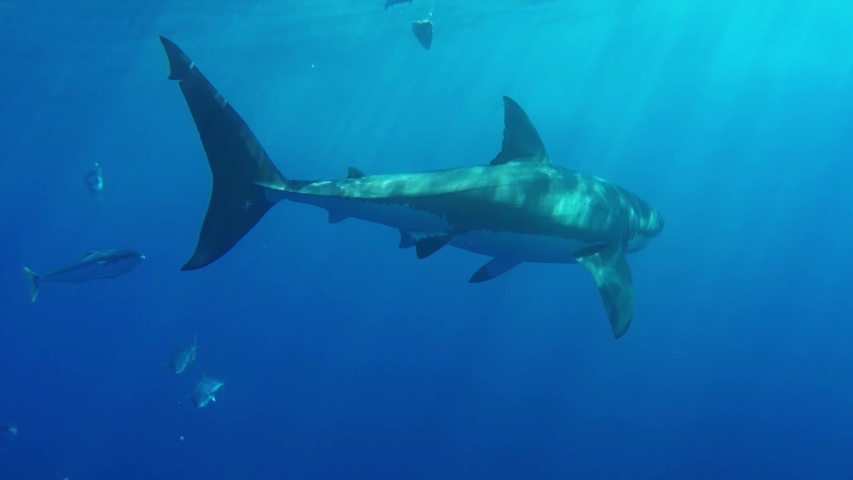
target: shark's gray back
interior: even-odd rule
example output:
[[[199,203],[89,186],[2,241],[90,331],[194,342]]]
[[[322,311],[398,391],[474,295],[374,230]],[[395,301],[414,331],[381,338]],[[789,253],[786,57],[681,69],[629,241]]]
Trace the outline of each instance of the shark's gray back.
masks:
[[[400,205],[443,218],[456,234],[475,230],[500,231],[574,239],[582,242],[617,243],[632,236],[644,224],[639,217],[654,211],[646,203],[625,189],[599,178],[587,175],[550,163],[520,161],[497,165],[487,165],[414,173],[379,175],[318,182],[294,181],[299,187],[283,193],[279,197],[323,207],[332,210],[338,198],[371,203]]]

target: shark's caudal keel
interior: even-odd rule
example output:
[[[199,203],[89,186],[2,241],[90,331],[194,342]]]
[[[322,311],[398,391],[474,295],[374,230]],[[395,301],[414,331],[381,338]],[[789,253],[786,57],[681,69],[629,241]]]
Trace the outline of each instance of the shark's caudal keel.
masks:
[[[561,167],[552,163],[532,122],[518,104],[504,96],[504,136],[501,152],[487,165],[397,175],[367,175],[353,167],[343,179],[323,181],[289,180],[279,172],[247,125],[173,41],[160,37],[169,59],[170,79],[177,80],[198,130],[213,176],[213,190],[195,252],[181,270],[193,270],[211,264],[231,249],[275,203],[284,200],[313,205],[327,210],[329,224],[352,218],[385,225],[400,231],[399,248],[414,248],[418,258],[426,258],[447,245],[493,257],[471,276],[469,283],[479,283],[496,277],[525,262],[548,263],[580,263],[592,274],[601,296],[616,339],[626,333],[633,316],[633,284],[625,253],[639,250],[663,230],[663,218],[645,202],[623,188],[603,180]]]

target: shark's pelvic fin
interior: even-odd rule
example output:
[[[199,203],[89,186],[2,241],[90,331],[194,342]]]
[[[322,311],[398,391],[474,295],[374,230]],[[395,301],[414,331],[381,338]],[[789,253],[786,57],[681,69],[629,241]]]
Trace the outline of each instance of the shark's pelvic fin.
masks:
[[[340,222],[348,218],[344,215],[329,210],[328,215],[328,223],[331,224],[335,224]]]
[[[191,113],[207,156],[213,179],[213,187],[208,208],[193,257],[180,269],[185,271],[201,268],[215,261],[228,251],[253,227],[273,204],[265,194],[265,189],[285,190],[289,181],[278,171],[249,127],[233,108],[217,91],[181,49],[173,42],[161,36],[160,40],[168,57],[170,70],[169,79],[179,81],[179,85]]]
[[[535,127],[523,109],[511,98],[504,96],[504,120],[505,126],[501,152],[491,161],[489,165],[500,165],[512,161],[550,162],[546,149]]]
[[[400,230],[400,241],[398,247],[402,249],[414,247],[415,245],[415,241],[410,232],[404,230]]]
[[[484,265],[473,274],[468,283],[480,283],[494,278],[510,270],[521,263],[521,262],[515,259],[507,257],[496,257]]]
[[[618,339],[626,333],[632,321],[634,305],[633,284],[629,266],[621,249],[617,246],[612,246],[590,255],[577,257],[577,261],[587,268],[592,275],[600,293],[605,309],[610,321],[614,337]]]
[[[362,171],[354,167],[349,167],[348,170],[347,178],[350,179],[355,179],[362,178],[366,176]]]
[[[416,240],[415,243],[417,258],[422,259],[426,258],[447,245],[452,238],[450,234],[443,235],[427,236]]]
[[[35,302],[38,294],[39,288],[39,281],[40,277],[34,272],[27,267],[23,267],[23,271],[28,281],[29,290],[31,302]]]

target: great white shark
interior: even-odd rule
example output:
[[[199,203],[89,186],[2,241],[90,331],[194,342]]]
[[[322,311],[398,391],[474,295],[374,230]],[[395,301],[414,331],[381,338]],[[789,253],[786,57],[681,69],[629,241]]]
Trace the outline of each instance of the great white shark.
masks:
[[[327,210],[330,224],[352,217],[400,230],[400,248],[414,247],[417,257],[423,259],[448,245],[492,258],[469,278],[472,284],[492,279],[523,263],[580,263],[593,275],[616,339],[624,335],[633,319],[634,301],[632,274],[624,255],[641,249],[664,229],[664,218],[646,202],[625,189],[607,181],[553,164],[530,118],[514,100],[504,96],[504,130],[501,150],[489,164],[416,173],[369,176],[352,167],[345,179],[317,181],[288,179],[280,173],[246,123],[176,44],[160,36],[169,61],[169,79],[177,80],[200,136],[213,177],[211,198],[194,253],[181,271],[203,268],[223,256],[252,228],[273,205],[283,200],[313,205]]]

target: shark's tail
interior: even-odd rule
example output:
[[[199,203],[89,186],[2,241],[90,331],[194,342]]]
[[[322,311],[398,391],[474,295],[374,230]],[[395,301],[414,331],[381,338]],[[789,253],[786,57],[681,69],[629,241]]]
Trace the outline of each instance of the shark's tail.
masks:
[[[23,271],[28,281],[31,302],[35,302],[38,294],[40,283],[39,284],[40,277],[34,272],[27,267],[23,267]]]
[[[275,202],[268,199],[265,190],[285,190],[289,182],[278,170],[243,119],[223,98],[181,49],[173,42],[161,36],[160,40],[166,52],[169,62],[169,79],[179,81],[179,85],[194,120],[207,156],[213,179],[211,198],[194,254],[181,270],[192,270],[201,268],[215,261],[228,251],[256,224]]]

